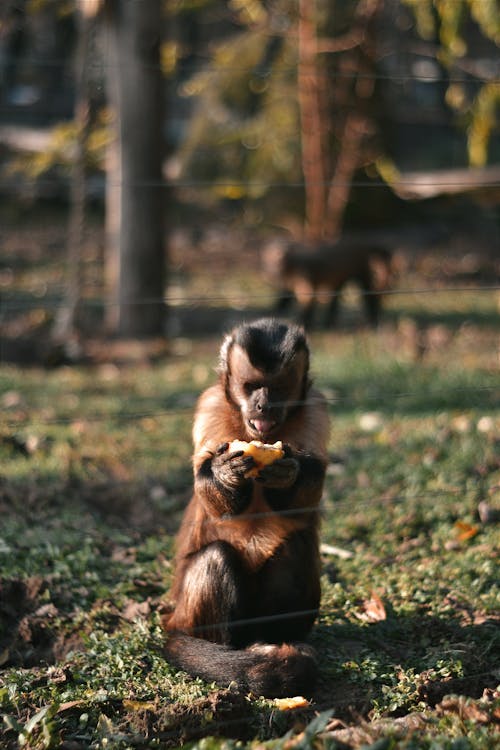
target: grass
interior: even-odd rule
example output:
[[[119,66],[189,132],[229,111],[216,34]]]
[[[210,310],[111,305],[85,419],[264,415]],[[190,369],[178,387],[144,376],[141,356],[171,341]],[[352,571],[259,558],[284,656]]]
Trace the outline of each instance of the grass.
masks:
[[[310,640],[320,652],[320,682],[310,708],[284,712],[273,702],[191,679],[171,668],[163,658],[159,615],[170,583],[173,537],[190,490],[190,419],[197,394],[213,380],[218,340],[199,342],[152,365],[100,365],[49,370],[0,366],[0,668],[1,746],[7,748],[155,748],[190,743],[201,750],[245,748],[359,747],[446,750],[493,748],[500,722],[500,628],[498,559],[500,480],[500,389],[498,385],[498,330],[493,294],[451,296],[445,291],[428,299],[390,298],[385,326],[378,332],[312,333],[314,380],[328,396],[332,418],[331,457],[324,499],[322,542],[345,551],[340,557],[324,547],[321,614]],[[418,347],[417,316],[426,323],[426,344]]]

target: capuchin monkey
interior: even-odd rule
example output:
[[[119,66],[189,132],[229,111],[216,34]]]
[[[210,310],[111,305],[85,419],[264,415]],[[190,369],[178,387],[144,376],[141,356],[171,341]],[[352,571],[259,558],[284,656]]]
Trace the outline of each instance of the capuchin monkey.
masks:
[[[341,293],[346,284],[352,282],[360,288],[367,321],[374,328],[379,322],[383,293],[392,287],[396,275],[392,252],[384,246],[354,240],[342,239],[335,243],[326,243],[310,245],[277,239],[267,244],[262,253],[262,266],[265,277],[279,288],[279,297],[276,309],[279,314],[285,314],[294,298],[298,302],[300,322],[307,328],[311,326],[318,303],[325,302],[325,327],[334,327],[337,318]]]
[[[326,402],[309,380],[309,351],[303,329],[275,319],[264,319],[238,326],[222,341],[218,382],[201,395],[195,413],[193,429],[194,453],[194,490],[178,535],[172,596],[174,611],[163,619],[167,631],[166,654],[171,663],[192,675],[224,685],[234,682],[241,691],[269,697],[311,694],[317,671],[314,649],[300,641],[306,638],[316,618],[320,601],[319,508],[326,468],[329,425]],[[282,441],[284,457],[261,469],[254,478],[247,475],[256,465],[253,457],[228,445],[234,440],[269,442]]]

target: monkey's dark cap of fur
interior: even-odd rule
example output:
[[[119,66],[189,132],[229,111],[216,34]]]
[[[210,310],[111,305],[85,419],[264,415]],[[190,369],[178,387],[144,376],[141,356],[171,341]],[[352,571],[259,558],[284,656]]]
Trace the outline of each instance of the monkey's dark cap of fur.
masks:
[[[304,330],[298,326],[278,319],[270,318],[263,318],[252,322],[241,325],[231,333],[223,346],[223,350],[227,350],[227,346],[231,344],[238,344],[246,351],[253,366],[260,370],[270,372],[279,369],[288,363],[298,351],[308,351]]]

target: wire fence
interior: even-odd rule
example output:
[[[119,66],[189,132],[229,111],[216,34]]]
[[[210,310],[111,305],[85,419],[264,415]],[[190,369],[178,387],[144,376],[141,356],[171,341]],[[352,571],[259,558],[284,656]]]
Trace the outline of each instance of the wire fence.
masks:
[[[84,420],[89,423],[102,421],[119,422],[129,422],[152,418],[159,419],[191,415],[194,409],[196,396],[193,396],[193,403],[187,406],[162,408],[158,406],[151,410],[132,411],[124,411],[117,413],[85,413]],[[490,394],[500,395],[500,384],[498,385],[447,387],[446,389],[432,388],[432,397],[438,399],[450,394],[459,395]],[[372,401],[375,406],[382,401],[386,404],[406,399],[418,398],[422,397],[422,391],[406,391],[397,393],[387,393],[379,392],[372,395],[366,393],[363,397],[363,406]],[[74,423],[76,416],[60,417],[44,417],[39,414],[34,417],[27,417],[23,420],[15,417],[15,424],[19,426],[31,423],[35,420],[38,424],[66,426]],[[325,396],[324,400],[327,405],[332,408],[336,406],[348,406],[354,409],[360,405],[360,398],[338,394],[332,397]],[[311,402],[296,401],[285,404],[291,408],[303,406]],[[4,413],[3,418],[4,424],[9,422],[9,413]],[[273,402],[272,407],[281,406],[281,402]],[[431,394],[427,393],[427,398]]]
[[[416,82],[421,83],[480,84],[500,82],[500,64],[492,57],[483,65],[478,64],[477,69],[458,58],[455,62],[455,68],[445,74],[441,65],[436,64],[436,70],[426,73],[423,69],[416,72],[387,72],[383,70],[384,64],[370,71],[357,69],[351,70],[339,69],[338,63],[333,59],[322,59],[320,72],[333,72],[336,80],[363,80],[402,83]],[[179,64],[184,76],[211,73],[221,75],[232,73],[252,75],[265,80],[273,76],[284,77],[297,73],[297,65],[285,65],[274,66],[272,71],[260,70],[258,64],[240,65],[232,63],[216,64],[206,55],[198,52],[194,61],[180,59]],[[31,56],[18,57],[4,54],[2,60],[4,65],[20,65],[26,68],[59,68],[65,71],[71,64],[71,58]],[[119,67],[106,59],[93,58],[87,61],[89,72],[104,71]],[[417,60],[426,59],[431,60],[439,53],[438,46],[429,45],[425,53],[410,50],[407,55]],[[387,59],[387,55],[398,56],[393,50],[385,49],[381,52],[381,58]],[[161,64],[148,63],[147,68],[153,70],[165,70]],[[300,74],[305,78],[314,78],[318,73],[305,70]],[[126,61],[119,64],[121,68],[126,67]],[[455,69],[463,66],[461,73]],[[485,72],[486,65],[490,70]]]
[[[270,179],[253,180],[223,179],[217,177],[212,179],[181,178],[156,180],[137,180],[119,181],[108,178],[107,183],[111,188],[126,185],[138,188],[155,188],[162,189],[166,187],[185,188],[221,189],[234,187],[246,190],[257,189],[304,189],[305,182],[301,179],[281,181]],[[483,188],[494,189],[500,187],[500,179],[495,171],[495,177],[488,178],[488,172],[484,171],[482,180],[475,177],[473,181],[467,181],[464,176],[461,180],[452,175],[448,177],[444,175],[440,178],[430,177],[407,176],[403,173],[395,182],[397,189],[420,188],[450,188],[459,187],[479,189]],[[325,187],[360,188],[371,190],[387,190],[389,184],[382,180],[374,180],[356,178],[347,182],[340,179],[312,180],[308,183],[313,187],[320,185]],[[55,175],[38,177],[32,180],[33,184],[41,188],[45,186],[61,185],[62,177]],[[11,188],[13,184],[13,177],[0,177],[0,187]],[[210,152],[196,149],[194,153]],[[22,165],[20,165],[17,172],[22,173]],[[473,168],[469,174],[474,174]]]
[[[417,504],[427,503],[434,506],[438,500],[453,497],[460,498],[465,487],[451,486],[444,489],[404,493],[404,495],[378,496],[368,499],[358,499],[351,497],[345,500],[330,501],[328,507],[298,508],[272,512],[244,513],[216,521],[223,525],[226,520],[231,523],[248,521],[265,524],[270,516],[290,517],[307,519],[310,515],[321,515],[331,511],[351,513],[375,506],[385,507],[388,502],[396,506],[400,500]],[[342,611],[325,605],[318,609],[301,609],[264,616],[242,617],[230,623],[231,627],[260,626],[275,622],[281,623],[303,617],[317,617],[317,630],[331,625],[326,625],[334,615],[337,625],[348,622],[351,627],[356,627],[356,615],[358,611],[360,626],[367,623],[363,619],[363,602],[359,601],[359,607],[350,608],[350,619],[342,620]],[[331,712],[332,716],[349,715],[360,711],[360,698],[351,696],[334,699],[315,697],[308,708],[316,712]],[[85,414],[85,421],[105,419],[122,420],[138,420],[149,417],[166,418],[173,416],[187,416],[192,413],[192,406],[188,407],[125,413],[115,415]],[[482,670],[470,671],[466,666],[461,672],[447,678],[446,688],[459,691],[462,684],[469,685],[471,681],[488,682],[492,681],[492,670]],[[387,652],[395,665],[401,663],[401,657],[393,655],[398,646],[384,641],[383,630],[370,636],[370,647],[366,653],[382,650]],[[221,718],[215,715],[214,720],[207,725],[207,730],[225,732],[246,722],[251,725],[251,717]],[[454,389],[459,393],[473,393],[477,392],[500,393],[500,385]],[[331,408],[341,401],[355,405],[356,401],[350,397],[336,396],[325,399]],[[160,732],[162,741],[176,737],[179,730],[166,728]],[[418,392],[391,393],[391,400],[410,398]],[[63,424],[73,422],[71,418],[64,419],[57,418],[44,421],[50,424]],[[493,617],[490,626],[487,619],[483,627],[491,627],[490,651],[494,648]],[[205,626],[200,625],[189,632],[196,637],[203,636]],[[218,627],[227,628],[227,621],[206,626],[212,632]],[[349,549],[341,549],[350,557],[357,553]],[[346,680],[345,672],[339,671],[339,680]],[[382,613],[378,625],[383,627],[385,617]],[[434,689],[439,691],[441,682],[434,681]],[[325,654],[320,653],[321,662],[329,657]],[[372,397],[376,403],[381,399],[379,395]],[[330,559],[339,551],[325,555]],[[461,632],[461,646],[463,650],[463,636]],[[346,650],[346,661],[350,657]],[[450,617],[450,623],[457,621]],[[472,613],[469,622],[473,623]],[[467,625],[466,615],[463,624]],[[303,405],[304,401],[296,404]]]
[[[265,523],[269,517],[297,518],[323,514],[334,508],[339,511],[361,510],[379,504],[404,502],[434,504],[441,499],[453,497],[460,498],[465,486],[449,486],[444,488],[376,496],[369,499],[350,499],[330,501],[330,505],[253,513],[242,513],[221,518],[217,523]],[[156,398],[151,409],[122,411],[118,413],[87,413],[80,415],[76,409],[74,416],[46,416],[36,413],[19,418],[3,410],[2,425],[8,429],[19,429],[29,425],[70,426],[78,417],[87,422],[131,423],[146,419],[191,418],[195,402],[193,395],[193,402],[186,406],[160,407]],[[337,79],[362,79],[403,85],[412,82],[459,84],[500,84],[500,75],[496,69],[491,75],[449,74],[424,75],[347,72],[334,72]],[[362,290],[361,295],[379,295],[410,298],[437,294],[481,295],[500,292],[499,269],[492,276],[494,283],[442,286],[437,283],[417,288],[391,288],[380,290]],[[164,296],[129,300],[125,304],[134,306],[164,304],[170,306],[235,305],[241,303],[242,294],[187,294],[169,293]],[[51,289],[42,297],[29,296],[28,292],[4,290],[0,303],[0,315],[18,313],[42,307],[48,310],[56,310],[65,304],[57,297],[57,290]],[[489,395],[500,399],[500,385],[449,387],[433,390],[432,397]],[[305,188],[303,180],[289,181],[251,181],[217,180],[217,188],[238,186],[247,189],[267,187],[296,190]],[[179,188],[213,188],[213,181],[194,179],[178,179],[172,182],[166,179],[159,181],[135,181],[131,184],[138,188],[152,187],[160,189],[173,184]],[[270,616],[244,618],[231,622],[231,626],[252,625],[316,615],[316,610],[304,609]],[[421,396],[421,391],[412,390],[363,395],[363,409],[368,402],[377,407],[381,401],[392,404]],[[406,188],[417,186],[449,187],[463,185],[460,180],[450,176],[435,180],[405,177],[400,180],[400,185]],[[78,303],[81,308],[107,308],[120,303],[103,296],[90,296],[88,290]],[[333,710],[334,714],[352,706],[352,698],[338,700],[313,703],[315,711]],[[336,406],[359,407],[360,400],[355,397],[338,394],[325,399],[333,413]],[[387,187],[386,182],[356,179],[347,186],[372,191]],[[271,291],[244,295],[246,306],[268,303]],[[25,60],[23,64],[49,68],[67,66],[67,60]],[[242,718],[218,719],[209,725],[221,731],[241,724]],[[222,72],[211,64],[198,64],[191,67],[192,73],[217,74]],[[474,187],[500,188],[500,179],[483,179],[474,181]],[[60,178],[45,176],[35,180],[40,187],[60,184]],[[491,676],[491,671],[466,672],[464,679],[481,679]],[[103,71],[111,65],[91,62],[88,69]],[[321,291],[321,298],[326,301],[338,295],[335,291]],[[176,737],[178,732],[174,729],[162,732],[162,740]],[[231,72],[255,73],[255,68],[233,67]],[[322,185],[347,187],[343,181],[325,181]],[[297,69],[290,67],[280,69],[280,74],[289,75]],[[10,186],[11,180],[0,177],[0,187]],[[228,626],[226,622],[210,624],[209,629]],[[320,610],[320,626],[322,616],[328,616],[329,611]],[[0,117],[10,109],[0,106]],[[202,634],[203,626],[198,626],[194,634]],[[304,402],[296,402],[295,406],[302,406]],[[117,488],[123,482],[114,481]],[[44,112],[37,109],[37,117]],[[27,294],[24,299],[14,297]],[[478,498],[483,491],[478,487]]]
[[[239,292],[220,294],[167,294],[161,297],[145,297],[133,300],[120,301],[102,297],[83,296],[79,301],[80,307],[107,307],[122,304],[130,307],[163,304],[176,307],[182,304],[191,307],[217,303],[233,304],[235,311],[240,310],[242,296],[245,301],[245,307],[251,308],[254,303],[268,302],[273,293],[270,282],[268,282],[270,287],[267,293],[255,293]],[[408,297],[441,294],[445,295],[462,294],[476,295],[500,291],[500,283],[485,283],[480,286],[476,284],[455,286],[444,281],[436,280],[432,286],[425,287],[403,288],[362,289],[358,292],[363,296]],[[55,309],[64,305],[64,300],[51,297],[58,289],[48,289],[44,296],[37,296],[23,290],[8,293],[0,301],[0,311],[18,311],[35,307],[44,307],[48,309]],[[339,291],[320,288],[321,300],[328,300],[339,296]],[[313,298],[319,293],[314,290],[309,292],[300,292],[304,298]],[[8,294],[21,296],[26,295],[21,299],[9,299]],[[294,293],[290,292],[284,295],[291,300],[295,299]],[[491,269],[488,274],[493,278],[496,274],[495,269]],[[226,275],[222,271],[220,276]],[[353,284],[357,279],[353,278]]]

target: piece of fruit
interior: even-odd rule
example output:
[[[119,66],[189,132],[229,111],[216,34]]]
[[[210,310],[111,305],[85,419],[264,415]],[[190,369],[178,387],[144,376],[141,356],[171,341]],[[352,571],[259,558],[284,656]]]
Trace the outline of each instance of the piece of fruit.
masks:
[[[294,696],[296,697],[284,698],[278,698],[274,700],[274,704],[276,705],[279,710],[283,711],[292,710],[300,708],[307,708],[311,703],[305,698],[301,696]]]
[[[285,454],[282,446],[282,442],[278,441],[272,445],[255,440],[249,442],[237,440],[233,440],[229,445],[229,452],[242,451],[246,455],[250,455],[254,458],[255,466],[245,475],[248,477],[256,477],[263,467],[283,458]]]

